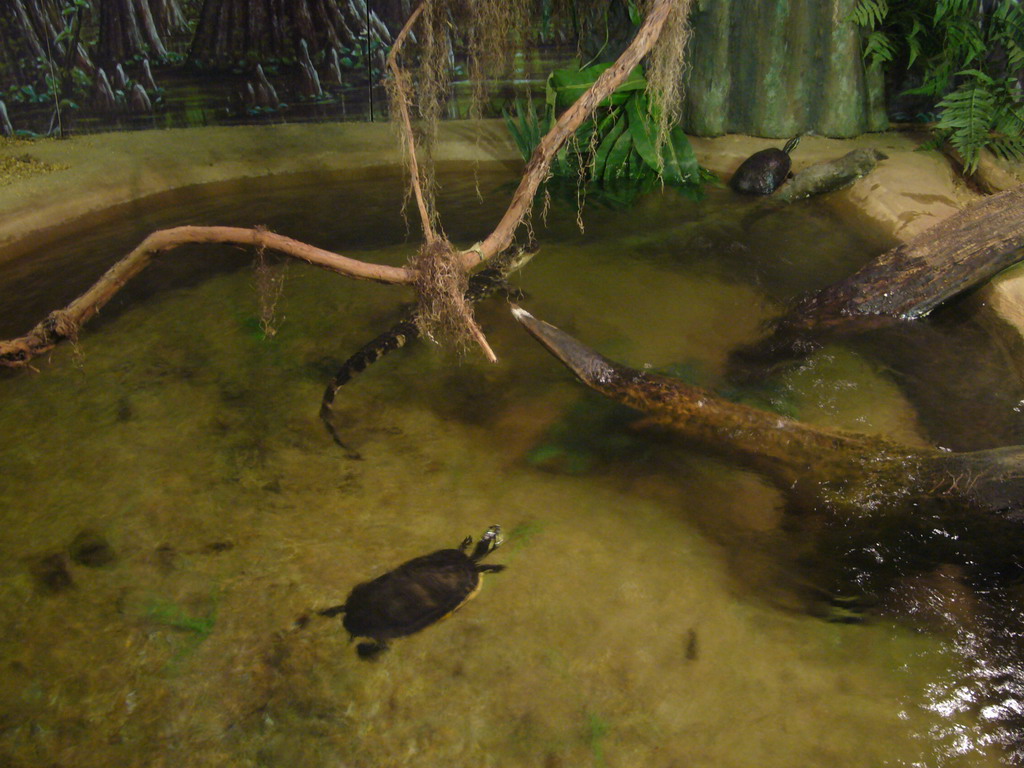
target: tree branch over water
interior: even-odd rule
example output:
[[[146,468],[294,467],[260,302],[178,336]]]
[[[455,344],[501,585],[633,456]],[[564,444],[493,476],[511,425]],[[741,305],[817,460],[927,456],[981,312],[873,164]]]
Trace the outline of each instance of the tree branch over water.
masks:
[[[380,265],[348,258],[259,228],[211,227],[184,226],[152,233],[140,245],[114,265],[88,290],[64,308],[51,313],[22,337],[0,342],[0,366],[25,367],[35,357],[52,349],[63,340],[77,338],[82,327],[133,277],[143,270],[155,256],[187,243],[227,243],[271,249],[353,278],[398,284],[414,284],[419,276],[414,269]],[[673,8],[684,0],[654,0],[646,18],[630,45],[619,58],[559,119],[541,141],[527,165],[520,183],[506,212],[493,231],[478,245],[457,254],[459,267],[467,272],[492,259],[510,247],[516,231],[528,213],[538,188],[547,177],[551,163],[557,152],[602,101],[612,94],[656,43]],[[408,38],[408,32],[421,14],[422,4],[410,16],[389,57],[389,62],[395,61],[396,53]],[[406,111],[403,121],[403,143],[412,159],[417,155],[415,139]],[[421,189],[416,198],[428,242],[434,231]],[[396,74],[401,71],[394,65],[396,87],[408,94],[409,82]],[[413,163],[411,170],[414,189],[418,189],[420,184],[418,167]]]

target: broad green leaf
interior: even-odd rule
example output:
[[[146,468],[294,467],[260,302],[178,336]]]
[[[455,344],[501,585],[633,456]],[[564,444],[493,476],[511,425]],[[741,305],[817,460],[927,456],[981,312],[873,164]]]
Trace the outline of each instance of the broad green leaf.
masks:
[[[604,131],[599,126],[599,133],[603,136],[594,155],[591,171],[591,178],[595,180],[604,178],[609,157],[616,142],[627,129],[627,119],[621,115],[618,120],[613,120],[611,113],[603,122]]]
[[[662,153],[665,157],[663,175],[667,183],[679,185],[695,181],[699,176],[699,164],[691,144],[683,131],[678,127],[674,127],[670,133]]]
[[[600,63],[580,69],[562,69],[553,71],[548,79],[548,103],[558,111],[562,111],[576,102],[579,97],[589,89],[602,73],[612,65],[605,63]],[[629,97],[631,91],[646,89],[646,80],[639,65],[632,71],[624,82],[608,98],[601,102],[599,106],[607,106],[611,104],[623,104]]]
[[[629,127],[635,148],[646,164],[657,171],[660,164],[654,141],[653,128],[647,106],[647,99],[641,94],[637,94],[626,103],[626,109],[629,122]]]
[[[632,148],[632,137],[630,132],[626,129],[625,120],[620,123],[622,129],[613,144],[609,149],[604,166],[603,179],[606,185],[618,180],[631,183],[636,181],[628,175],[628,162],[629,154]]]

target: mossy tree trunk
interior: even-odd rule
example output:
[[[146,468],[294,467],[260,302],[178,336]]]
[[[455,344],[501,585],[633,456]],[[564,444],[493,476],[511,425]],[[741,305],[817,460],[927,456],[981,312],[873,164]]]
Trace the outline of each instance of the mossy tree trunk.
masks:
[[[883,85],[880,73],[867,71],[862,60],[860,29],[846,18],[857,0],[706,0],[694,15],[686,92],[685,131],[704,136],[738,133],[781,138],[809,132],[836,137],[847,137],[888,127],[883,104]]]

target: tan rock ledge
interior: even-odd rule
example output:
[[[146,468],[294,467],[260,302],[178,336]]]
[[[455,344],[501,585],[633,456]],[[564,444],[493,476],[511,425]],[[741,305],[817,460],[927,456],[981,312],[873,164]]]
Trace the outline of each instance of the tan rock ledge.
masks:
[[[213,127],[90,134],[65,140],[7,141],[0,139],[0,157],[29,155],[38,162],[66,167],[62,170],[20,179],[0,187],[0,248],[25,236],[128,201],[190,185],[308,171],[351,171],[354,177],[371,176],[376,168],[397,166],[401,161],[395,136],[389,123],[325,123],[260,126]],[[522,162],[501,120],[479,122],[453,121],[441,125],[436,161],[475,161],[504,164],[517,172]]]

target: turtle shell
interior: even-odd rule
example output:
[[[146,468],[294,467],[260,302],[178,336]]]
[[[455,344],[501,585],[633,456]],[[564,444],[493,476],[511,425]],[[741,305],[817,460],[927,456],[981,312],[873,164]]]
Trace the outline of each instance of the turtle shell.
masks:
[[[797,146],[800,136],[788,141],[783,149],[769,148],[756,152],[743,161],[728,183],[734,191],[744,194],[761,195],[770,195],[786,180],[791,168],[790,152]]]
[[[373,580],[360,584],[353,588],[345,603],[344,628],[354,637],[367,637],[381,641],[414,633],[443,618],[461,606],[479,590],[481,580],[478,565],[459,549],[445,549],[413,559]]]

